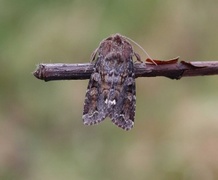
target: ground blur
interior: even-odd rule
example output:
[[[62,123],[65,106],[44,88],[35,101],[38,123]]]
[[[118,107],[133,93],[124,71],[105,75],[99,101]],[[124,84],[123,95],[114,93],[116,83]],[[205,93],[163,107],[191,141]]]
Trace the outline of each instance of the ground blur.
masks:
[[[83,103],[88,80],[43,82],[34,78],[32,74],[38,63],[84,63],[89,61],[90,55],[102,39],[118,32],[135,40],[155,59],[169,59],[178,56],[183,60],[191,61],[198,60],[218,60],[218,36],[217,32],[218,22],[217,10],[218,6],[218,1],[186,0],[181,1],[177,0],[172,1],[150,0],[119,1],[115,0],[70,1],[0,0],[0,180],[39,180],[44,179],[49,180],[70,179],[83,180],[110,179],[143,180],[147,179],[174,180],[206,180],[218,179],[218,109],[218,76],[184,78],[178,81],[165,78],[137,78],[137,104],[135,122],[135,127],[130,131],[126,132],[116,127],[107,119],[97,126],[88,127],[83,125],[81,118],[83,109]],[[147,58],[136,46],[134,50],[141,55],[142,59]]]

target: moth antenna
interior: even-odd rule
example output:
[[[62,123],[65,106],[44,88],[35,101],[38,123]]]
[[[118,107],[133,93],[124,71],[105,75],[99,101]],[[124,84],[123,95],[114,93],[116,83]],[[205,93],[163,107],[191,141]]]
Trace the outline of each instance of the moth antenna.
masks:
[[[153,62],[156,66],[157,64],[150,56],[145,50],[145,49],[136,42],[130,38],[125,36],[123,37],[125,38],[133,43],[141,49],[152,62]]]

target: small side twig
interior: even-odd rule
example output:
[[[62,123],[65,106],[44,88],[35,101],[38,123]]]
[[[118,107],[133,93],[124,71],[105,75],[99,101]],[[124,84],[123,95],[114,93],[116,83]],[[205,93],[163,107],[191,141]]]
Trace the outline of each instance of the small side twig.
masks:
[[[154,60],[157,65],[150,63],[134,63],[135,70],[135,74],[136,78],[141,77],[151,77],[162,76],[167,77],[171,79],[179,79],[183,77],[197,76],[212,75],[218,75],[218,61],[195,61],[191,62],[183,61],[178,62],[178,58],[177,58],[167,61]],[[93,71],[93,64],[88,63],[80,64],[65,64],[61,63],[53,64],[42,64],[44,63],[38,65],[36,70],[33,73],[36,78],[46,81],[59,80],[68,80],[89,79],[91,74]],[[146,62],[150,62],[149,58]]]

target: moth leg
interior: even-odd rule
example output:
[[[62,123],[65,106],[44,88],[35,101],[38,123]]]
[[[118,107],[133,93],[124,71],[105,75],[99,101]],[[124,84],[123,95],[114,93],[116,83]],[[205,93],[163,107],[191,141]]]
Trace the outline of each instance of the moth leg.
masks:
[[[99,47],[95,49],[91,55],[90,60],[90,62],[94,61],[98,52],[99,48]]]
[[[142,61],[140,55],[135,52],[134,53],[134,54],[136,58],[136,60],[142,63],[144,62]]]

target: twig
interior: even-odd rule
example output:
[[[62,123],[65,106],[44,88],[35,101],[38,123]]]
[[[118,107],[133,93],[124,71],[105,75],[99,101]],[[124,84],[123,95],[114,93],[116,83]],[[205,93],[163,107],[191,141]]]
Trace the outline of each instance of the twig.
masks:
[[[195,76],[214,75],[218,75],[218,61],[193,61],[195,62],[178,61],[178,58],[166,61],[154,60],[157,65],[151,63],[151,60],[147,59],[147,63],[135,63],[134,68],[135,66],[135,73],[136,77],[150,77],[163,76],[167,77],[171,79],[179,79],[183,77]],[[36,69],[33,73],[36,78],[46,81],[59,80],[72,80],[85,79],[89,79],[91,74],[93,71],[93,64],[88,63],[80,64],[68,64],[59,63],[55,64],[39,64]]]

